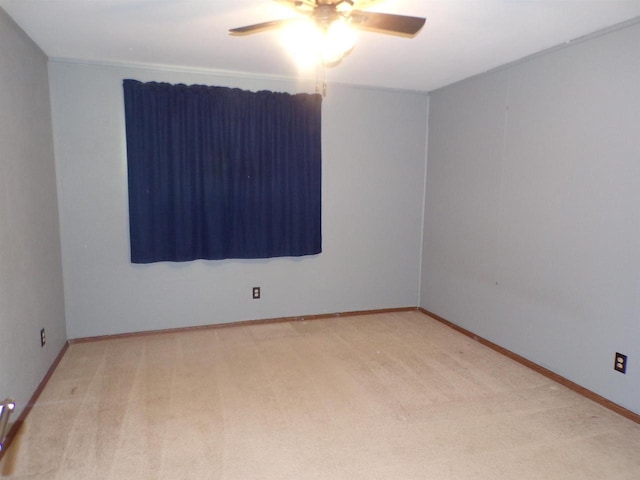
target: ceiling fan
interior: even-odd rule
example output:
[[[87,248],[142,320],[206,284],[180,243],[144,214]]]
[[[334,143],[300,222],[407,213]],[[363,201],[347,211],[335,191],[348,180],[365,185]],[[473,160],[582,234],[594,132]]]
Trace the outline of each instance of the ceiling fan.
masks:
[[[275,0],[287,5],[306,16],[306,23],[299,18],[291,18],[268,21],[231,29],[229,31],[231,35],[246,35],[278,28],[295,30],[294,35],[290,34],[285,46],[296,59],[298,64],[307,68],[315,64],[316,72],[316,92],[326,96],[326,85],[325,68],[337,65],[352,51],[355,44],[355,36],[353,29],[366,30],[380,33],[412,37],[416,35],[425,23],[426,18],[366,11],[354,8],[354,6],[369,6],[377,0]]]
[[[293,7],[297,11],[309,17],[319,29],[326,31],[337,22],[342,22],[353,28],[409,37],[415,36],[425,23],[425,18],[393,14],[372,12],[357,9],[353,8],[359,4],[374,3],[370,1],[346,0],[275,0]],[[298,19],[280,19],[229,29],[231,35],[245,35],[282,27]]]

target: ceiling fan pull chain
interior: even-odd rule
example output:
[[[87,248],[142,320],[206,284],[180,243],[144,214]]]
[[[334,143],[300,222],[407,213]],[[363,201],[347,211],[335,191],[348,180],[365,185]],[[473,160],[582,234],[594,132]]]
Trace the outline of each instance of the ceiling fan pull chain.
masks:
[[[322,60],[318,60],[316,64],[316,71],[315,94],[321,94],[325,98],[327,91],[326,70],[324,62]]]
[[[318,60],[316,64],[316,71],[315,94],[321,94],[323,98],[326,97],[327,91],[326,69],[324,61]]]
[[[324,61],[322,61],[322,98],[326,97],[327,91],[326,69],[326,67]]]

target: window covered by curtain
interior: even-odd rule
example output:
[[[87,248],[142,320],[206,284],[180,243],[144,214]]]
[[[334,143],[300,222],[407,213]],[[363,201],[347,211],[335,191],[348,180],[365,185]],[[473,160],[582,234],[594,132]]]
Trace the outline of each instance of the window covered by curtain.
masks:
[[[123,80],[124,92],[128,165],[131,259],[132,263],[144,263],[201,259],[258,258],[311,255],[321,253],[321,95],[262,92],[257,93],[223,87],[174,85]]]

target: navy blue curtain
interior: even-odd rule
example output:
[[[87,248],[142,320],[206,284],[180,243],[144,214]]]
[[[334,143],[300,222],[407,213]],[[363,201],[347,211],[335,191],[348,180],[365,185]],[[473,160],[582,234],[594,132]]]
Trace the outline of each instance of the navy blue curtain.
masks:
[[[202,259],[258,258],[311,255],[321,253],[321,95],[262,92],[257,93],[223,87],[174,85],[123,80],[128,164],[131,261],[137,263]]]

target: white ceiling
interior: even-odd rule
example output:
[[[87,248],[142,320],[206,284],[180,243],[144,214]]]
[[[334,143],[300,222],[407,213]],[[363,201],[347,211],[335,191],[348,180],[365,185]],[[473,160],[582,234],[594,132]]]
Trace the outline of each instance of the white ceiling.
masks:
[[[227,34],[229,28],[291,16],[291,10],[271,0],[0,0],[0,5],[42,49],[50,58],[115,63],[156,65],[280,76],[312,75],[298,72],[293,62],[282,49],[277,32],[265,32],[236,38]],[[382,0],[375,3],[369,10],[425,17],[427,21],[421,32],[413,39],[360,31],[356,48],[341,64],[327,71],[328,80],[344,83],[424,91],[429,91],[623,22],[640,20],[640,0]]]

